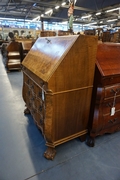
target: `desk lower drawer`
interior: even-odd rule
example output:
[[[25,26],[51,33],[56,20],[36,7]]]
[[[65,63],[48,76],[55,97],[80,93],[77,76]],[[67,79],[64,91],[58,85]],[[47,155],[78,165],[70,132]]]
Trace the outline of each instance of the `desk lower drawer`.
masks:
[[[115,112],[114,116],[109,116],[111,115],[104,116],[103,114],[103,129],[105,129],[109,128],[118,124],[119,126],[120,122],[120,111],[116,113]]]
[[[115,109],[115,113],[120,111],[120,98],[114,99],[113,97],[111,100],[105,101],[101,104],[100,105],[100,106],[102,110],[103,115],[111,115],[111,110],[114,105]]]

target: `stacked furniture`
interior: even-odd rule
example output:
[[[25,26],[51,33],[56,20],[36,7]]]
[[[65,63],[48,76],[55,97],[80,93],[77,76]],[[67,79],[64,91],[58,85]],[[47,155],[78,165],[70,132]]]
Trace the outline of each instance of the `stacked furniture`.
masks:
[[[97,37],[93,36],[75,35],[69,35],[69,36],[43,37],[38,38],[24,59],[22,63],[23,77],[23,98],[27,107],[24,112],[26,114],[31,113],[36,124],[41,131],[45,139],[46,143],[47,149],[44,155],[47,159],[53,159],[56,152],[55,147],[63,143],[78,137],[83,141],[86,139],[86,135],[88,132],[88,125],[90,106],[93,84],[94,72],[96,56],[97,46]]]
[[[92,97],[90,115],[89,128],[89,132],[90,136],[87,141],[88,146],[94,146],[95,142],[95,137],[99,135],[102,135],[106,133],[112,133],[120,130],[120,44],[112,43],[100,43],[102,44],[98,44],[97,56],[95,72],[94,81],[94,85]]]
[[[6,49],[7,51],[7,58],[6,67],[8,71],[13,70],[17,70],[15,69],[20,70],[21,68],[21,61],[22,59],[21,54],[22,46],[21,48],[21,43],[15,41],[11,41],[8,45]]]

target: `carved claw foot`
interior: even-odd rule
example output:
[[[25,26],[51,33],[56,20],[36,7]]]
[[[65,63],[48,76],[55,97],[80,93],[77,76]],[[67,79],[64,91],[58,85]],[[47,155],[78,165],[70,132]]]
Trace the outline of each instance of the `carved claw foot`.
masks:
[[[44,154],[44,157],[49,160],[53,160],[55,156],[56,152],[56,150],[54,148],[48,147]]]
[[[95,138],[92,137],[88,137],[87,141],[86,142],[87,145],[91,147],[94,147],[95,143]]]
[[[30,114],[30,112],[28,108],[27,108],[24,110],[24,114]]]

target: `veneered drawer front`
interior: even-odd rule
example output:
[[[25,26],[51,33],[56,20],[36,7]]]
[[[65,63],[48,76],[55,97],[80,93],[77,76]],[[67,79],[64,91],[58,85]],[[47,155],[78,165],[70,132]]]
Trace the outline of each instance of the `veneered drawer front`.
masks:
[[[102,77],[101,82],[103,86],[117,84],[119,84],[120,80],[120,75],[114,75],[110,76]]]
[[[105,87],[105,98],[114,97],[116,94],[116,96],[120,96],[120,84],[115,84],[117,85],[109,86]]]
[[[103,114],[103,129],[105,129],[111,127],[115,125],[120,124],[120,111],[118,112],[116,112],[114,116],[109,116],[111,115],[104,116]]]
[[[109,114],[110,116],[111,110],[111,109],[114,105],[115,109],[115,112],[120,111],[120,98],[116,98],[116,99],[113,98],[109,101],[105,101],[105,102],[101,104],[102,112],[103,110],[103,115],[108,115]]]

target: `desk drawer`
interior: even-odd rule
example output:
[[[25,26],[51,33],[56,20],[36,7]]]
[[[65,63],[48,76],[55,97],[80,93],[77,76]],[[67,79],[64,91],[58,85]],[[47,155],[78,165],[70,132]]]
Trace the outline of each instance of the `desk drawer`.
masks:
[[[101,108],[102,108],[103,115],[108,115],[109,113],[109,116],[111,112],[111,108],[113,107],[113,104],[115,108],[115,112],[120,111],[120,98],[116,98],[114,102],[114,98],[113,98],[109,101],[103,101],[105,102],[101,104]]]
[[[116,96],[120,96],[120,84],[116,84],[116,85],[105,87],[105,98],[114,97],[116,93]]]
[[[118,112],[116,112],[114,116],[109,116],[111,115],[104,116],[103,114],[103,129],[105,129],[111,127],[115,125],[120,124],[120,111]]]

